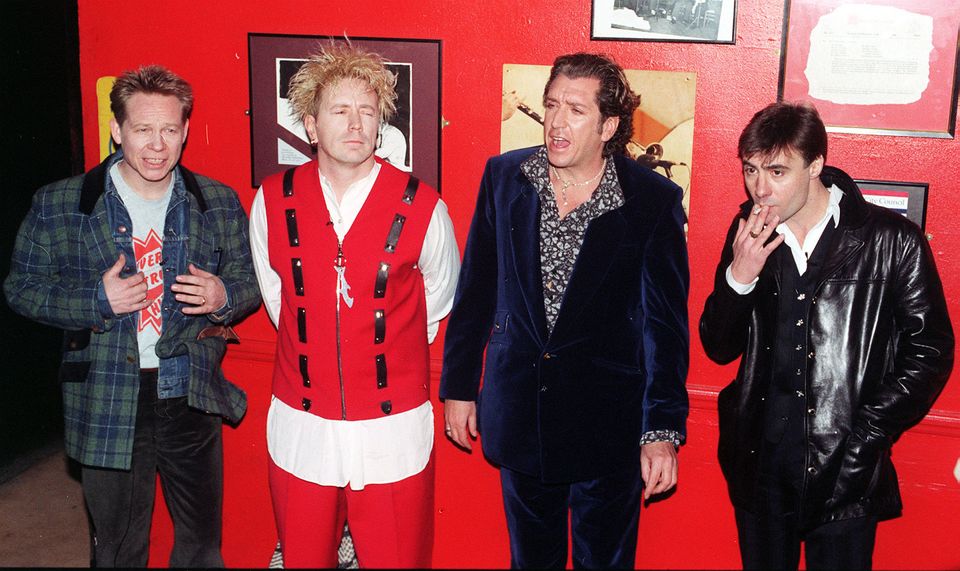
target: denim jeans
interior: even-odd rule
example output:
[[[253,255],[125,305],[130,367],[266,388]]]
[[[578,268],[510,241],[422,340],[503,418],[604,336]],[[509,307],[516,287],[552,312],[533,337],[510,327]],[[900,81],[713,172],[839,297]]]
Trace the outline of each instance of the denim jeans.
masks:
[[[173,521],[175,538],[169,562],[170,567],[224,567],[220,549],[222,522],[222,498],[223,492],[221,418],[188,408],[186,397],[157,399],[157,372],[142,372],[138,404],[131,471],[82,466],[82,486],[92,525],[95,567],[145,567],[147,563],[156,479],[158,471],[166,504]]]

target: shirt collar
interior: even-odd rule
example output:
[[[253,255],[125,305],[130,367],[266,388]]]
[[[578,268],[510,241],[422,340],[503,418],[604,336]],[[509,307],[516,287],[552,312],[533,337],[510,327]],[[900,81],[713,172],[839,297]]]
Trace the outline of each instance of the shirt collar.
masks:
[[[839,205],[844,195],[843,191],[836,185],[832,185],[827,189],[829,194],[828,203],[827,207],[823,216],[813,228],[818,228],[824,226],[828,220],[832,219],[835,228],[839,225],[840,213],[840,209]],[[786,233],[792,236],[793,234],[785,222],[781,222],[775,229],[777,233],[782,234]]]
[[[381,167],[379,161],[374,161],[374,165],[371,169],[369,173],[362,178],[350,184],[344,192],[344,198],[360,189],[364,189],[368,192],[373,185],[377,177]],[[319,176],[322,190],[332,198],[334,203],[337,203],[330,182],[318,168]]]
[[[840,213],[840,202],[844,196],[843,191],[835,184],[828,187],[829,197],[829,202],[826,211],[826,215],[831,217],[835,227],[839,225]]]
[[[107,174],[105,178],[106,182],[104,193],[119,196],[119,192],[112,178],[115,169],[118,169],[120,163],[123,159],[123,151],[119,147],[108,159]],[[167,192],[170,196],[179,199],[186,195],[186,186],[182,176],[179,175],[179,161],[176,166],[171,170],[171,180],[168,187]],[[118,170],[116,172],[117,176],[122,176]]]
[[[542,145],[537,151],[523,162],[520,166],[521,171],[536,188],[542,199],[553,200],[553,190],[550,184],[549,173],[549,163],[546,148]],[[608,157],[604,171],[597,189],[589,201],[595,201],[599,196],[608,194],[613,195],[611,199],[616,207],[622,206],[625,200],[617,175],[613,157]]]

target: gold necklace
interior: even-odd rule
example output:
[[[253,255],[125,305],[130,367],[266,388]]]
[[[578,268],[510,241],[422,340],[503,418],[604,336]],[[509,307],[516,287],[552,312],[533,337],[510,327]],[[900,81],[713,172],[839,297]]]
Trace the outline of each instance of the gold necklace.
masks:
[[[563,179],[556,167],[551,164],[550,167],[552,170],[556,179],[562,184],[561,192],[562,202],[563,206],[568,206],[567,196],[566,192],[569,187],[580,187],[589,184],[595,180],[604,172],[606,164],[606,159],[604,159],[601,169],[591,178],[581,182],[569,182]]]

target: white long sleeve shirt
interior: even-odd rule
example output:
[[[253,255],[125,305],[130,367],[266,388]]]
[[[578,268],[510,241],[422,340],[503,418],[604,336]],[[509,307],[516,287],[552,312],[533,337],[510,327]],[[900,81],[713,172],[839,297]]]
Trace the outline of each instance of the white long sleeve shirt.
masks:
[[[363,489],[365,485],[396,482],[416,474],[424,469],[431,454],[434,434],[433,409],[429,401],[414,409],[382,418],[354,421],[324,419],[287,405],[273,396],[267,418],[267,444],[272,460],[282,469],[303,480],[323,485]],[[418,263],[424,280],[427,317],[426,340],[431,344],[437,333],[439,322],[451,309],[460,267],[459,252],[446,205],[440,199],[434,210],[426,232]],[[273,324],[277,327],[281,305],[281,278],[270,266],[267,219],[262,187],[256,194],[250,212],[250,239],[254,266],[266,310]],[[328,180],[320,173],[323,197],[336,233],[341,240],[346,236],[376,182],[381,166],[377,162],[368,175],[348,187],[339,204]]]

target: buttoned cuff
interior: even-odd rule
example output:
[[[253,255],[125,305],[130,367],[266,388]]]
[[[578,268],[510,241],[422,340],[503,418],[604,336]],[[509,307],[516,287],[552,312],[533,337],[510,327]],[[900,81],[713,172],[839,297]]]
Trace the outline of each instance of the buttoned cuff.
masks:
[[[105,287],[101,279],[97,286],[96,298],[97,308],[104,320],[116,318],[108,298],[105,292]]]
[[[684,438],[679,432],[672,430],[652,430],[642,434],[640,441],[640,446],[657,442],[672,442],[676,448],[679,448],[683,442]]]
[[[229,292],[225,291],[226,299],[224,305],[215,311],[209,313],[207,316],[209,320],[215,323],[221,323],[228,319],[233,309],[231,306]]]

